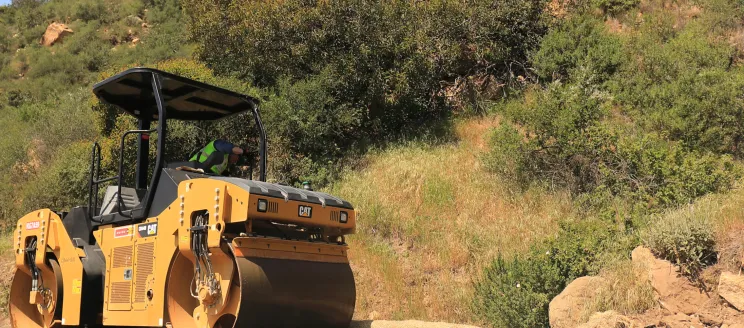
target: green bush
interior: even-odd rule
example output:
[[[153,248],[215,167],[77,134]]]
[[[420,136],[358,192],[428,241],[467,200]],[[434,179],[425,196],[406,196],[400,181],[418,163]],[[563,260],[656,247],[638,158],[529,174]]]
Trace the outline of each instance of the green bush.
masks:
[[[616,15],[624,12],[637,6],[642,1],[638,0],[593,0],[593,5],[601,10],[605,13],[612,15]]]
[[[744,125],[740,124],[744,110],[744,101],[740,94],[744,84],[744,70],[738,66],[732,66],[736,50],[729,44],[709,36],[710,28],[699,21],[690,22],[682,31],[673,30],[674,19],[650,15],[648,22],[641,25],[639,34],[628,40],[627,49],[635,60],[627,63],[613,81],[613,90],[617,103],[626,114],[647,130],[661,131],[668,139],[681,141],[688,149],[707,150],[721,154],[731,154],[738,158],[742,156],[742,141],[744,137]],[[649,26],[659,22],[663,24]]]
[[[612,76],[624,61],[625,55],[619,38],[607,32],[603,22],[589,15],[580,15],[569,19],[550,31],[542,40],[539,48],[532,57],[532,63],[539,77],[544,80],[550,81],[558,79],[581,79],[594,83],[601,84]]]
[[[484,162],[490,171],[498,173],[504,178],[511,179],[518,183],[524,183],[527,178],[525,175],[531,169],[527,167],[529,160],[529,155],[527,149],[527,144],[523,142],[524,137],[519,132],[510,122],[505,122],[492,131],[489,142],[490,150],[484,157]]]
[[[84,204],[87,199],[88,189],[90,145],[86,143],[77,143],[60,150],[51,165],[41,172],[33,179],[29,183],[23,191],[22,212],[29,212],[41,208],[49,208],[55,210],[68,210],[72,207]]]
[[[483,279],[475,284],[475,308],[484,320],[494,327],[549,327],[548,316],[548,303],[565,288],[566,284],[579,277],[597,273],[602,264],[607,252],[622,254],[629,252],[629,244],[617,243],[618,232],[602,221],[587,220],[575,223],[563,222],[560,230],[555,237],[533,247],[527,256],[515,257],[510,260],[498,257],[485,269]]]
[[[679,143],[668,141],[654,134],[629,126],[616,125],[607,121],[607,103],[596,90],[578,83],[567,84],[553,83],[545,91],[539,90],[520,105],[505,106],[500,110],[524,129],[525,137],[518,135],[514,128],[504,127],[496,131],[486,162],[488,168],[507,177],[516,176],[523,182],[536,181],[546,181],[551,185],[566,186],[579,195],[584,193],[621,198],[649,210],[689,202],[704,194],[726,190],[741,173],[731,158],[706,151],[689,150]]]
[[[527,53],[536,46],[546,27],[543,11],[544,1],[532,0],[509,1],[497,4],[487,1],[463,3],[455,1],[421,2],[370,2],[349,0],[319,1],[229,2],[216,3],[187,0],[184,5],[190,24],[191,39],[198,42],[197,55],[220,75],[235,76],[268,89],[270,96],[265,104],[267,120],[279,125],[282,132],[274,135],[271,143],[292,149],[290,153],[275,156],[277,172],[284,172],[280,179],[290,183],[312,172],[289,172],[288,167],[293,162],[302,162],[304,167],[331,172],[337,164],[346,162],[345,157],[366,151],[368,147],[415,135],[428,123],[448,116],[454,110],[448,105],[445,87],[465,77],[478,74],[508,78],[514,74],[526,75]]]
[[[708,220],[708,213],[697,211],[692,208],[685,208],[665,213],[654,218],[643,236],[644,242],[659,257],[670,261],[679,266],[684,274],[697,278],[704,267],[716,262],[717,258],[713,226]]]

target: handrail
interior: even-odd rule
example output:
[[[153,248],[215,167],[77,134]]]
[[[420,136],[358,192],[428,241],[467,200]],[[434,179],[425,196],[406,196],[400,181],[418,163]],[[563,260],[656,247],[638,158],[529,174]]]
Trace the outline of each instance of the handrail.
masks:
[[[103,223],[103,221],[94,218],[94,211],[98,209],[98,204],[99,184],[117,179],[118,179],[118,175],[102,179],[99,178],[101,170],[100,166],[101,162],[101,146],[96,142],[94,142],[91,155],[91,165],[89,181],[88,208],[87,208],[89,220],[99,223]]]
[[[88,216],[89,220],[99,222],[101,222],[93,219],[93,212],[97,208],[98,204],[98,183],[97,181],[100,176],[100,161],[101,163],[100,145],[95,141],[92,148],[91,157],[91,162],[89,178],[88,208]]]
[[[151,129],[149,130],[129,130],[124,133],[121,138],[120,142],[119,165],[118,172],[118,176],[114,177],[118,179],[117,194],[117,211],[119,215],[129,218],[133,218],[130,211],[130,215],[126,215],[122,212],[122,208],[124,204],[123,199],[121,194],[124,174],[123,173],[124,152],[125,148],[125,137],[131,134],[135,134],[151,133],[156,131],[156,129]]]

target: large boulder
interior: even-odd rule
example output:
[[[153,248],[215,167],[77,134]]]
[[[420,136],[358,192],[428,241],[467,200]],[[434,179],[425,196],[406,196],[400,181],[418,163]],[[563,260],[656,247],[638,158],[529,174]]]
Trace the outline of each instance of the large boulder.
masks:
[[[673,313],[683,313],[688,315],[695,313],[706,305],[710,301],[710,297],[693,284],[685,277],[680,274],[679,268],[668,261],[656,258],[649,249],[642,246],[640,246],[632,251],[632,262],[647,270],[650,281],[659,302],[663,308]]]
[[[744,311],[744,276],[731,273],[732,272],[722,272],[720,276],[718,288],[718,294],[730,304],[738,310],[740,311]]]
[[[551,328],[571,328],[575,327],[581,322],[581,318],[587,305],[595,294],[598,287],[603,283],[604,279],[599,277],[588,276],[577,278],[572,282],[557,296],[549,303],[549,320]]]
[[[41,44],[45,46],[51,46],[62,41],[63,38],[67,35],[74,33],[74,31],[64,24],[60,23],[52,22],[47,28],[41,40]]]
[[[589,321],[585,323],[578,326],[577,328],[630,328],[643,327],[639,324],[634,322],[628,318],[614,311],[608,311],[604,312],[599,312],[595,313],[590,317]]]

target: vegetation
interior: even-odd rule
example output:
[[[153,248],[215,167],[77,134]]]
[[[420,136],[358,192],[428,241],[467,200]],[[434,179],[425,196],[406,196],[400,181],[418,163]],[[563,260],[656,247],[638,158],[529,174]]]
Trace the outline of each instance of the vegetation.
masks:
[[[728,258],[721,242],[726,230],[741,224],[744,213],[737,212],[740,191],[728,193],[740,179],[744,128],[744,72],[740,26],[744,8],[740,2],[721,0],[682,1],[590,0],[559,4],[539,0],[479,1],[232,1],[210,2],[188,0],[62,1],[18,0],[0,10],[0,119],[5,131],[0,143],[0,183],[0,225],[6,226],[26,212],[41,207],[65,209],[85,202],[89,147],[94,139],[102,145],[106,173],[115,173],[119,136],[136,122],[97,100],[89,92],[92,83],[132,66],[150,66],[258,97],[269,138],[269,180],[292,185],[307,180],[352,202],[360,211],[357,234],[348,239],[358,286],[357,317],[409,318],[472,322],[495,327],[547,327],[547,305],[573,278],[600,273],[610,282],[590,310],[615,309],[628,314],[649,308],[649,287],[638,281],[619,283],[636,269],[627,261],[631,248],[644,243],[694,276],[717,257]],[[165,160],[179,160],[214,137],[250,144],[252,124],[244,115],[217,122],[169,124],[168,143],[181,145],[169,149]],[[64,22],[75,32],[50,48],[39,44],[39,39],[51,22]],[[127,145],[127,159],[133,159],[133,143]]]

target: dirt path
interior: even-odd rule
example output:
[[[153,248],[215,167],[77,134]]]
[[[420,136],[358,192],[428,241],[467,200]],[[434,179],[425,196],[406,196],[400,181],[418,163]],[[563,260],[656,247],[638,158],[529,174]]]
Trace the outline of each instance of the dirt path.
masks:
[[[389,321],[378,320],[374,321],[354,321],[350,327],[351,328],[479,328],[474,326],[452,324],[437,322],[427,322],[411,320],[405,321]],[[11,328],[8,319],[6,318],[0,320],[0,328]]]
[[[367,321],[354,321],[350,327],[351,328],[479,328],[475,326],[454,324],[438,322],[428,322],[412,320],[402,321],[369,320]]]

